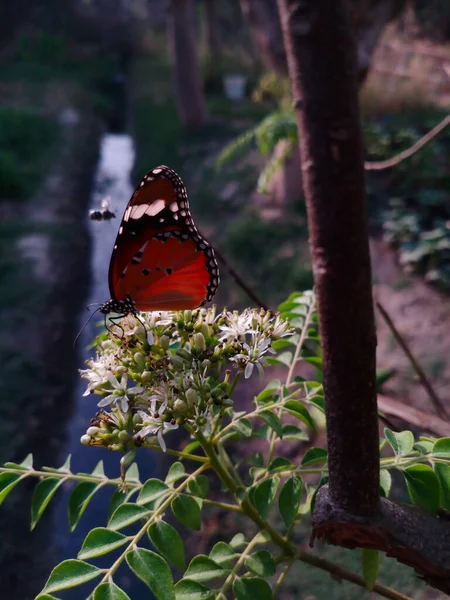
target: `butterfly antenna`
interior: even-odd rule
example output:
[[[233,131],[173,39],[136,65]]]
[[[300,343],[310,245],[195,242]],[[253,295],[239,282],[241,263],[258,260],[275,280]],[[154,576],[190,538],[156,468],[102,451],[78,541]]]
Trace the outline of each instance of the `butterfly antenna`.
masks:
[[[91,306],[100,306],[103,304],[101,303],[91,303],[89,304],[85,307],[89,310]]]
[[[98,311],[100,310],[100,307],[94,311],[89,318],[84,324],[81,329],[78,333],[73,343],[73,347],[75,348],[77,342],[80,336],[90,322]]]

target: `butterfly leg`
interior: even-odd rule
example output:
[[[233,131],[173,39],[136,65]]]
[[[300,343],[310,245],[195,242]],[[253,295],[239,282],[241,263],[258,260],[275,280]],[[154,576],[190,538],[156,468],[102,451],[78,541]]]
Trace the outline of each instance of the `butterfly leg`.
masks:
[[[105,314],[104,324],[105,322],[105,328],[113,335],[119,339],[123,340],[124,338],[125,333],[123,328],[115,321],[119,320],[125,316],[126,315],[121,315],[117,317],[111,317],[110,316],[109,321],[113,323],[113,325],[117,327],[122,331],[122,335],[120,336],[112,329],[108,326],[107,321],[107,317]]]

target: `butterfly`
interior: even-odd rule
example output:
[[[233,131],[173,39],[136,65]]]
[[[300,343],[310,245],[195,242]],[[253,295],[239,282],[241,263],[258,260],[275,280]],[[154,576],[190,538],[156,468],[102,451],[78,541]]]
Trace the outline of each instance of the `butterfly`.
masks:
[[[190,214],[186,188],[178,175],[167,166],[158,166],[147,173],[132,195],[123,216],[112,253],[109,269],[109,285],[111,298],[98,309],[105,315],[112,312],[122,316],[139,311],[180,310],[198,308],[212,299],[220,282],[218,265],[212,247],[199,233]]]
[[[111,220],[111,219],[116,217],[115,212],[111,210],[110,203],[111,197],[107,197],[102,200],[101,209],[93,209],[89,211],[89,216],[90,220],[101,221]]]

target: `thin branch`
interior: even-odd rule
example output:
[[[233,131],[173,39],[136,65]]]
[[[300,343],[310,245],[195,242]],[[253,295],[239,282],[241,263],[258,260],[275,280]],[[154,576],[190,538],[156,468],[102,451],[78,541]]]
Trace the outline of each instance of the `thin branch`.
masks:
[[[431,130],[410,147],[391,158],[381,161],[367,161],[363,164],[366,171],[375,170],[382,170],[393,167],[397,165],[406,159],[409,158],[417,152],[447,127],[450,123],[450,115],[448,115]]]
[[[412,406],[386,395],[378,394],[378,406],[381,411],[387,415],[398,418],[405,422],[418,428],[422,431],[430,433],[438,437],[445,437],[449,435],[449,426],[448,421],[443,420],[438,416],[423,412]]]
[[[421,383],[429,395],[437,414],[444,420],[448,420],[448,416],[447,412],[425,373],[421,366],[411,351],[403,337],[398,330],[387,312],[380,302],[377,301],[376,304],[384,320],[388,326],[396,340],[404,352]]]
[[[219,260],[225,267],[229,273],[235,281],[246,293],[249,297],[256,305],[261,307],[266,310],[268,310],[268,307],[245,282],[230,264],[221,252],[214,246],[214,251],[216,255]]]

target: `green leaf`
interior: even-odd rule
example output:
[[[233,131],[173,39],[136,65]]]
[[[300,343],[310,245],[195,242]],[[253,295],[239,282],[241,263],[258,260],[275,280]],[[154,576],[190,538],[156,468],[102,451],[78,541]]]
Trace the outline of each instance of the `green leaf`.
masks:
[[[427,465],[421,464],[417,464],[406,468],[402,471],[405,478],[409,494],[413,502],[433,513],[437,512],[440,504],[440,489],[439,480],[432,468]]]
[[[286,351],[280,354],[276,357],[267,358],[267,362],[274,365],[279,364],[284,365],[288,367],[290,367],[290,366],[292,362],[293,356],[292,352]]]
[[[258,417],[265,421],[275,432],[278,436],[278,437],[282,438],[283,432],[282,425],[279,417],[269,410],[265,410],[258,413]]]
[[[298,342],[298,336],[293,336],[290,338],[286,338],[282,339],[274,340],[271,345],[272,345],[273,349],[278,351],[291,346],[296,346]]]
[[[87,582],[102,574],[102,570],[85,562],[78,560],[70,559],[64,561],[55,567],[51,573],[49,578],[42,592],[49,593],[77,586]]]
[[[394,432],[387,428],[385,428],[384,431],[385,436],[389,444],[397,456],[405,456],[410,453],[413,448],[414,442],[414,437],[411,431]]]
[[[430,454],[432,452],[434,444],[430,442],[423,441],[419,441],[414,443],[414,449],[415,449],[420,452],[421,456],[422,455]]]
[[[252,578],[246,577],[236,578],[233,582],[233,591],[237,600],[272,600],[272,591],[269,584],[264,580],[256,577]]]
[[[126,472],[125,479],[126,482],[135,483],[140,483],[140,479],[139,472],[137,464],[134,461],[129,467]]]
[[[300,401],[294,400],[289,400],[284,403],[284,407],[292,414],[298,418],[306,424],[316,433],[316,427],[314,421],[305,406]]]
[[[258,404],[263,404],[267,401],[271,399],[276,392],[281,388],[281,383],[279,379],[270,381],[265,388],[257,395],[256,399]]]
[[[311,447],[305,454],[301,462],[302,466],[315,464],[322,463],[326,462],[327,458],[327,452],[324,448],[316,447]]]
[[[302,355],[301,360],[310,364],[313,365],[319,369],[322,370],[322,358],[315,356],[303,356]]]
[[[35,600],[60,600],[54,596],[47,594],[43,593],[45,594],[39,594],[36,598]]]
[[[268,471],[270,472],[283,471],[295,468],[296,465],[295,465],[285,457],[277,457],[272,461],[268,467]]]
[[[438,478],[440,485],[441,490],[440,501],[440,506],[450,511],[450,465],[445,463],[435,462],[434,465],[434,470]]]
[[[234,559],[236,555],[234,551],[231,546],[222,541],[216,543],[210,552],[209,557],[222,567],[227,569],[231,569],[233,567]]]
[[[188,486],[189,491],[192,495],[197,496],[203,499],[207,497],[209,489],[209,480],[207,476],[203,474],[199,474],[195,479],[189,481]]]
[[[378,550],[362,548],[362,559],[363,575],[365,584],[367,589],[372,592],[375,584],[379,569],[380,558],[380,554]]]
[[[240,434],[245,437],[250,437],[252,433],[252,424],[250,420],[245,418],[242,418],[233,423],[233,429],[237,431]]]
[[[269,577],[274,575],[276,570],[275,563],[269,551],[265,550],[260,550],[247,558],[245,561],[245,566],[249,571],[255,575],[262,577]]]
[[[0,475],[0,504],[2,503],[10,492],[20,480],[23,476],[15,473],[9,472],[2,472]]]
[[[78,555],[78,559],[85,560],[106,554],[118,548],[127,542],[128,540],[127,536],[106,528],[99,527],[90,531],[84,541],[81,549]]]
[[[272,504],[275,498],[279,484],[279,478],[275,476],[260,483],[254,488],[253,497],[253,502],[259,513],[260,517],[264,520],[267,518]]]
[[[31,530],[33,530],[57,489],[63,484],[63,479],[57,478],[47,478],[49,479],[44,479],[39,482],[34,490],[32,499],[31,514]]]
[[[236,549],[242,546],[247,544],[247,542],[243,534],[239,533],[234,536],[230,542],[230,547],[234,549]]]
[[[130,600],[130,597],[120,588],[112,582],[106,582],[101,584],[93,591],[93,600]]]
[[[380,487],[383,493],[384,497],[388,498],[390,493],[392,482],[392,478],[390,472],[386,469],[381,469],[380,474]]]
[[[175,600],[175,594],[172,574],[166,561],[159,555],[151,551],[140,548],[136,548],[126,554],[126,559],[130,568],[151,590],[158,600]]]
[[[314,395],[316,396],[308,397],[308,401],[319,410],[323,413],[325,412],[325,400],[323,396],[321,395]]]
[[[180,462],[174,462],[170,467],[167,475],[164,482],[168,485],[172,485],[172,484],[186,476],[186,471],[184,465]]]
[[[185,553],[183,540],[172,526],[163,521],[156,521],[150,525],[148,532],[149,538],[157,550],[168,560],[174,565],[180,569],[185,570]]]
[[[434,444],[433,449],[433,455],[440,458],[450,458],[450,438],[448,437],[446,438],[441,438],[437,440]]]
[[[118,507],[112,516],[108,524],[108,528],[114,530],[118,530],[130,525],[149,515],[149,510],[143,507],[133,503],[124,503]]]
[[[302,476],[294,475],[288,479],[281,490],[278,502],[280,513],[285,523],[286,528],[290,528],[294,522],[297,515],[300,502],[303,485]]]
[[[124,492],[120,489],[116,489],[112,495],[108,508],[108,519],[110,519],[118,507],[122,504],[128,502],[132,495],[136,493],[137,489],[132,489],[128,492]]]
[[[136,501],[137,505],[149,505],[148,508],[156,508],[161,502],[171,491],[167,484],[158,479],[152,478],[145,482]]]
[[[193,558],[189,565],[184,577],[193,580],[202,582],[227,576],[229,572],[229,569],[224,569],[223,567],[207,556],[203,555],[198,555]]]
[[[213,598],[213,594],[211,590],[199,582],[188,579],[182,579],[174,587],[176,600],[209,600]]]
[[[384,384],[396,374],[396,371],[393,369],[384,368],[380,369],[376,369],[376,384],[377,390],[380,390]]]
[[[74,488],[69,499],[68,510],[69,521],[70,527],[70,531],[74,531],[80,519],[89,503],[95,494],[100,489],[101,484],[90,482],[82,482]]]
[[[290,424],[284,424],[283,427],[283,439],[286,440],[309,441],[309,437],[307,433],[302,431],[301,429],[294,425]]]
[[[191,496],[182,494],[173,500],[171,506],[174,516],[184,525],[195,530],[199,531],[201,527],[201,509],[198,502]]]
[[[13,469],[26,471],[34,469],[33,468],[33,457],[31,453],[26,456],[26,457],[21,463],[7,462],[4,465],[5,468],[9,468]]]
[[[188,453],[192,453],[196,450],[201,447],[200,443],[197,441],[195,440],[191,442],[183,449],[183,452]]]

